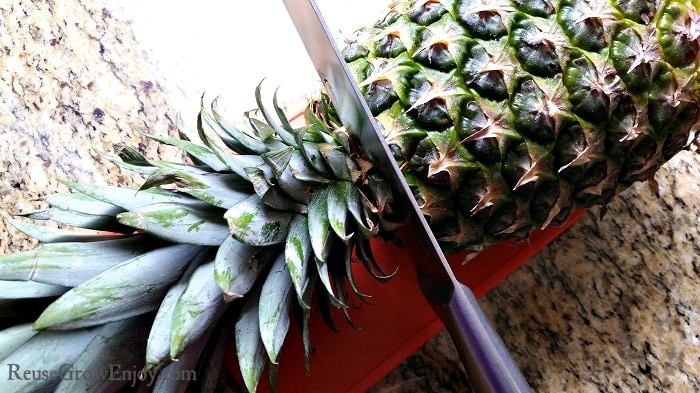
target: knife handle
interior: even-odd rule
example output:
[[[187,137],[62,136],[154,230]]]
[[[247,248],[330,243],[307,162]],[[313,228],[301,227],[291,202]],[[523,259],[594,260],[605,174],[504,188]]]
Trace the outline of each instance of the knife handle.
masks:
[[[433,304],[433,309],[445,325],[459,353],[470,381],[476,392],[483,393],[531,392],[531,389],[497,333],[491,325],[471,290],[455,280],[454,292],[448,304],[444,305]]]

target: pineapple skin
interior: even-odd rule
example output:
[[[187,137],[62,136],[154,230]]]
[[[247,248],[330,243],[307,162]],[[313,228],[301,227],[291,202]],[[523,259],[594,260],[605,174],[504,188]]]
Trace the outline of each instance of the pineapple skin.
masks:
[[[361,86],[365,97],[444,251],[476,250],[506,238],[524,239],[535,229],[565,222],[573,210],[605,204],[636,181],[652,180],[657,168],[695,139],[699,111],[697,82],[700,23],[695,4],[689,1],[523,0],[423,0],[395,2],[387,16],[372,28],[359,30],[343,52]]]

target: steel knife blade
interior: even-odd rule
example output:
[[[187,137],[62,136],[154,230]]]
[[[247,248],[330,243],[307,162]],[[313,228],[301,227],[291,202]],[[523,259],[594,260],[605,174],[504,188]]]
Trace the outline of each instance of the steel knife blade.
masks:
[[[302,41],[337,111],[341,121],[351,135],[357,137],[363,150],[386,180],[391,184],[399,210],[408,212],[408,223],[402,226],[399,233],[416,269],[419,286],[433,309],[446,327],[459,353],[472,385],[480,392],[529,392],[530,388],[498,335],[481,309],[471,290],[457,281],[453,273],[393,156],[358,86],[314,0],[283,0]]]

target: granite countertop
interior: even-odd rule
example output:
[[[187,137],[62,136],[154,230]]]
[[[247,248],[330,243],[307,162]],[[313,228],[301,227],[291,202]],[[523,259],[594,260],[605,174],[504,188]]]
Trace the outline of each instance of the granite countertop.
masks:
[[[684,151],[662,168],[656,176],[661,195],[658,199],[646,185],[634,185],[610,204],[606,215],[600,219],[597,209],[590,212],[482,299],[482,304],[536,392],[587,391],[700,391],[700,289],[700,235],[697,228],[700,211],[700,156]],[[175,135],[176,96],[135,38],[130,21],[112,11],[106,0],[53,2],[11,1],[0,3],[0,164],[3,169],[0,185],[0,213],[5,215],[42,207],[41,196],[65,189],[56,179],[109,184],[135,184],[139,177],[123,172],[100,157],[100,152],[110,152],[113,143],[136,145],[148,156],[175,157],[179,152],[147,142],[136,131]],[[468,392],[462,369],[448,336],[443,331],[378,384],[372,392]],[[33,243],[0,221],[0,254],[29,248]]]

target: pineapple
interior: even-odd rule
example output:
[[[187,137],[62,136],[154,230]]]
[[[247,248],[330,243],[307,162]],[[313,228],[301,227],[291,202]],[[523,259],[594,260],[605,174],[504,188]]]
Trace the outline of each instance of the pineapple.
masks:
[[[333,107],[323,93],[310,102],[301,121],[290,121],[275,99],[267,106],[257,88],[258,113],[247,113],[247,130],[235,126],[222,117],[216,102],[202,107],[197,120],[197,140],[146,135],[150,139],[185,150],[191,163],[151,160],[127,145],[115,146],[114,164],[147,177],[138,188],[88,185],[64,182],[73,192],[48,195],[49,209],[20,215],[35,220],[51,220],[65,225],[60,230],[18,218],[6,218],[11,225],[42,242],[36,249],[0,257],[0,296],[4,310],[0,338],[0,368],[20,364],[26,368],[50,370],[71,363],[76,370],[103,370],[114,364],[134,366],[134,384],[153,384],[157,391],[180,391],[171,375],[199,367],[198,389],[213,389],[228,340],[234,339],[244,382],[249,391],[255,391],[266,362],[274,380],[275,366],[293,314],[301,318],[307,361],[310,351],[308,321],[313,304],[332,327],[332,307],[346,311],[355,297],[366,297],[354,283],[351,265],[357,261],[379,280],[391,279],[372,256],[371,237],[391,238],[405,217],[393,210],[391,190],[338,119]],[[445,252],[479,249],[504,239],[525,239],[533,229],[563,223],[574,209],[604,204],[635,181],[651,180],[661,164],[697,141],[700,18],[692,1],[637,2],[515,0],[396,1],[385,18],[350,39],[344,53],[392,150]],[[95,391],[120,389],[130,380],[70,378],[8,381],[7,391]]]

